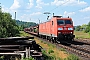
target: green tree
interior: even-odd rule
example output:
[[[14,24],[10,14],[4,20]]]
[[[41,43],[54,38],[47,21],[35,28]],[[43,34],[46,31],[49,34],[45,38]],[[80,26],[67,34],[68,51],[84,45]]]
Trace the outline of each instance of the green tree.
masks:
[[[23,28],[28,28],[32,26],[36,26],[39,25],[33,22],[25,22],[17,20],[15,20],[17,25],[19,26],[19,30],[21,30],[21,31],[25,29]]]
[[[75,28],[76,31],[80,31],[81,30],[81,26],[80,25]]]
[[[11,13],[2,12],[0,9],[0,35],[1,39],[3,37],[8,37],[17,36],[19,33],[18,26],[16,24],[15,20],[11,18],[13,17],[9,14]]]
[[[81,30],[84,31],[85,31],[85,30],[87,26],[88,25],[84,24],[81,26]]]
[[[90,22],[89,22],[85,30],[86,33],[90,32]]]

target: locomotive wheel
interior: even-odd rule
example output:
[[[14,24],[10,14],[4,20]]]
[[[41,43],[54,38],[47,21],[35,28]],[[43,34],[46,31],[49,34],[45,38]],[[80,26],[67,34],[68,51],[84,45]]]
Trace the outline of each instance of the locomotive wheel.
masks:
[[[53,43],[56,43],[56,40],[54,36],[53,39]]]

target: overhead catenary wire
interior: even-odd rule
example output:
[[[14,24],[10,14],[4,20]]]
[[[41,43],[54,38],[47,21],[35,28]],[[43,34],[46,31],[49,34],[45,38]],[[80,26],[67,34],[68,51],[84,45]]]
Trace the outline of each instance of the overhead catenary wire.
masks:
[[[67,1],[54,8],[49,11],[48,13],[51,14],[50,16],[52,15],[51,12],[61,6],[69,2],[70,0]],[[46,17],[48,17],[47,20],[49,17],[49,16]],[[44,11],[44,13],[45,13],[45,12]]]
[[[65,2],[61,4],[50,10],[49,12],[51,12],[63,5],[66,4],[70,2],[70,0],[65,0],[67,1],[63,1]],[[31,10],[29,9],[11,9],[14,10]],[[78,11],[76,10],[72,12]],[[52,15],[51,13],[50,17]],[[83,9],[85,8],[80,8]],[[0,4],[1,4],[1,3],[0,2]],[[88,7],[88,6],[87,5],[87,7]],[[79,12],[79,9],[78,10]]]
[[[65,2],[54,8],[49,11],[50,12],[51,12],[61,6],[71,1],[69,0]],[[78,11],[85,8],[90,7],[90,6],[88,6],[78,9]],[[73,11],[74,12],[77,10]]]
[[[65,2],[56,7],[49,11],[50,12],[54,10],[63,5],[69,2],[71,0],[69,0]]]
[[[63,5],[69,2],[71,0],[67,1],[58,6],[51,10],[50,11],[50,12],[54,10]],[[90,7],[89,5],[88,5],[84,7],[76,10],[72,12],[74,12],[79,11],[84,9],[88,7]],[[58,12],[58,11],[57,10],[57,12]],[[51,16],[51,15],[50,14],[50,16]]]

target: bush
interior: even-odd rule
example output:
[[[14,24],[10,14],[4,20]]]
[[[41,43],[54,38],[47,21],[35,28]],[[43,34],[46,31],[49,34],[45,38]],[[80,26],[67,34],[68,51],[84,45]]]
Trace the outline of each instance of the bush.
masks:
[[[63,48],[60,48],[61,51],[67,51]]]
[[[5,13],[1,11],[0,12],[0,38],[10,37],[14,37],[19,35],[18,25],[17,27],[16,23],[14,19],[13,20],[10,13]]]
[[[58,60],[62,60],[64,59],[58,58]]]
[[[71,55],[64,59],[65,60],[79,60],[79,58],[75,55],[71,54]]]
[[[54,56],[50,56],[52,55],[47,54],[45,50],[42,51],[42,52],[44,59],[45,60],[56,60],[56,57]]]
[[[53,53],[55,52],[51,49],[49,49],[48,53],[51,54],[49,53]]]
[[[22,60],[36,60],[34,58],[30,57],[29,58],[25,58]]]
[[[1,55],[0,60],[4,60],[4,56],[2,56]]]
[[[55,45],[53,44],[48,43],[48,46],[54,48],[55,48]]]
[[[89,34],[90,37],[90,31],[88,32]]]

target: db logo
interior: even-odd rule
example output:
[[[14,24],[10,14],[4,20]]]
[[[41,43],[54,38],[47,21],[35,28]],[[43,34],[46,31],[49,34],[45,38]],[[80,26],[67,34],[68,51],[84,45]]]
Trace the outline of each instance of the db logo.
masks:
[[[67,28],[64,28],[64,30],[67,30]]]

